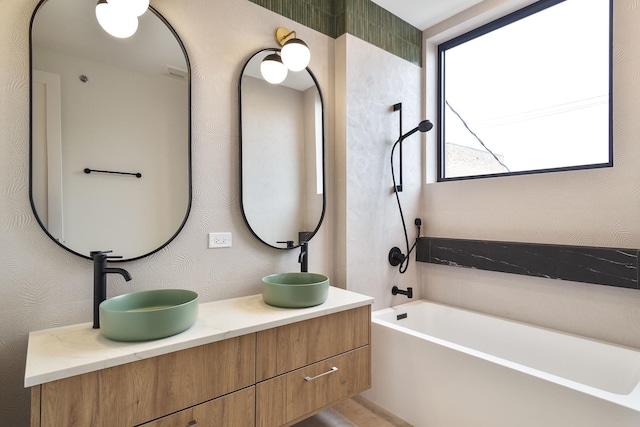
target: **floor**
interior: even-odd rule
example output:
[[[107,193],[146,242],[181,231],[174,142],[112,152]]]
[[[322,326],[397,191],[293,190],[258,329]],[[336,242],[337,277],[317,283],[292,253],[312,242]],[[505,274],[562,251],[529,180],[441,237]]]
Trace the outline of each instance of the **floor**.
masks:
[[[362,397],[356,395],[356,397],[342,401],[330,408],[294,425],[293,427],[401,427],[412,427],[411,425]]]

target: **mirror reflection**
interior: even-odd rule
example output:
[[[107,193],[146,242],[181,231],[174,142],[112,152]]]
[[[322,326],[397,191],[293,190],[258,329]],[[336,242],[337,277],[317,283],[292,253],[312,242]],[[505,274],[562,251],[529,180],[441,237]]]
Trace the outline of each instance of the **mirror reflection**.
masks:
[[[277,248],[295,247],[312,237],[320,227],[325,209],[323,103],[322,96],[315,78],[308,68],[300,72],[289,72],[284,82],[274,85],[265,81],[260,72],[260,64],[267,55],[274,53],[278,49],[265,49],[253,55],[245,65],[240,81],[241,149],[241,186],[243,215],[250,229],[262,242]]]
[[[40,3],[34,14],[31,32],[32,109],[31,162],[31,199],[35,214],[47,234],[67,250],[85,257],[94,250],[111,250],[126,261],[153,253],[171,241],[183,226],[189,212],[191,197],[190,166],[190,103],[189,66],[183,46],[168,23],[152,8],[141,16],[136,33],[131,38],[119,39],[108,35],[96,21],[95,3],[83,0],[48,0]],[[85,172],[86,169],[119,173]]]

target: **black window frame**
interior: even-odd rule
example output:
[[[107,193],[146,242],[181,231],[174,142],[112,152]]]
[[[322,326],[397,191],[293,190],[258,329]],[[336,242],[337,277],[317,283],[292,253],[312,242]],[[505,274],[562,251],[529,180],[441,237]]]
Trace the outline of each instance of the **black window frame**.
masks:
[[[446,50],[457,46],[544,10],[564,2],[566,0],[539,0],[539,1],[495,20],[438,45],[437,84],[437,124],[437,136],[438,140],[437,147],[437,182],[443,182],[535,174],[613,167],[613,11],[613,0],[609,0],[609,39],[608,43],[609,49],[609,84],[608,115],[609,161],[604,163],[531,170],[445,178],[445,157],[444,148],[445,140],[444,117],[445,99],[444,93],[445,89],[444,75]]]

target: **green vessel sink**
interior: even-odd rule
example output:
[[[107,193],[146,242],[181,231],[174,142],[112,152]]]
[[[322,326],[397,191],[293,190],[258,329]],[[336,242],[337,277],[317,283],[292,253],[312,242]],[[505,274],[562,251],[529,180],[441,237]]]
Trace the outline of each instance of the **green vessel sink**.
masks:
[[[101,333],[108,338],[119,341],[143,341],[159,339],[177,334],[186,330],[194,324],[198,315],[198,295],[195,291],[175,289],[160,289],[155,290],[136,292],[122,295],[108,299],[102,302],[99,307],[100,325]]]
[[[315,306],[324,303],[328,296],[329,284],[329,278],[324,275],[312,273],[291,272],[287,273],[275,274],[263,277],[263,298],[266,303],[273,306],[285,308],[302,308]]]

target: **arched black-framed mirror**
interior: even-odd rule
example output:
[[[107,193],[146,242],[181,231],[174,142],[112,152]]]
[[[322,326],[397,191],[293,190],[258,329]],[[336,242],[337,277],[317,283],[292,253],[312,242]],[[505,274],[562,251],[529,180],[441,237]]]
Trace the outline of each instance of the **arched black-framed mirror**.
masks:
[[[140,17],[138,29],[132,37],[120,40],[109,35],[98,25],[95,14],[95,3],[84,0],[43,0],[35,7],[30,26],[31,113],[30,166],[30,200],[36,218],[47,235],[64,249],[87,259],[93,250],[110,250],[123,261],[138,259],[156,252],[171,242],[183,228],[191,209],[191,99],[190,66],[185,47],[170,23],[152,7]]]
[[[280,50],[268,47],[253,54],[242,69],[239,81],[240,149],[240,189],[243,218],[251,231],[260,241],[274,248],[289,249],[300,246],[301,242],[310,240],[317,232],[322,224],[326,207],[324,109],[322,94],[317,80],[309,68],[299,72],[290,72],[282,83],[274,85],[265,81],[260,74],[260,65],[265,56]]]

